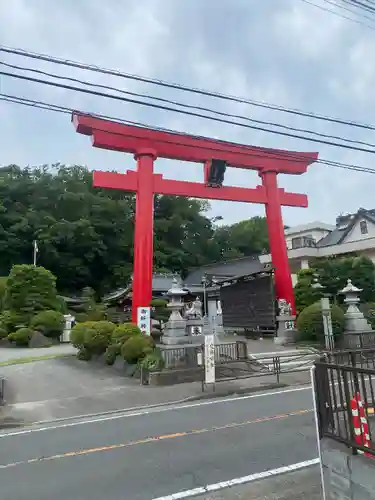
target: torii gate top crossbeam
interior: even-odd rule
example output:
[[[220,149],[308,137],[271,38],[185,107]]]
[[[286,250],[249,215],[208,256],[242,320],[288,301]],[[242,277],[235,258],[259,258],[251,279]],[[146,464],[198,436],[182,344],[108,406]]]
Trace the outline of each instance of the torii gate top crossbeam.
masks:
[[[142,149],[153,149],[157,156],[169,159],[203,163],[218,157],[232,167],[257,170],[260,172],[272,170],[276,173],[289,174],[302,174],[306,172],[308,166],[317,160],[318,153],[291,152],[283,150],[271,149],[249,146],[206,138],[140,127],[117,122],[108,121],[88,115],[73,113],[72,120],[77,132],[91,137],[93,146],[98,148],[107,149],[136,154]]]

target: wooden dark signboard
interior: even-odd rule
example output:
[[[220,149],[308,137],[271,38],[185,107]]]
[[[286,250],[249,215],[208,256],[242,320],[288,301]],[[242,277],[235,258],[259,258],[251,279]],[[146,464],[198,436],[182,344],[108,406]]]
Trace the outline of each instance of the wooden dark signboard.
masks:
[[[271,274],[249,279],[243,279],[237,280],[220,288],[220,297],[223,316],[223,324],[224,328],[233,329],[244,329],[249,331],[266,330],[274,331],[276,327],[275,299],[273,285],[273,278]]]

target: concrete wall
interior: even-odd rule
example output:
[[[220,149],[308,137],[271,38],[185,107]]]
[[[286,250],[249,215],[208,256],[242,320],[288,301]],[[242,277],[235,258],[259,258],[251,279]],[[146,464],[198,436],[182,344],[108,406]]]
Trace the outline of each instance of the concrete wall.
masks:
[[[375,459],[370,458],[359,455],[352,455],[351,450],[345,446],[330,439],[324,438],[321,442],[322,460],[326,500],[375,500]]]

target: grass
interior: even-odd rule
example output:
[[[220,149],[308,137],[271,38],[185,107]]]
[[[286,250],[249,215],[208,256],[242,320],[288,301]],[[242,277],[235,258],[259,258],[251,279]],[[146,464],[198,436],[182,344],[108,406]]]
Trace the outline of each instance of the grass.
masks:
[[[16,358],[10,359],[6,361],[2,362],[0,362],[0,367],[1,367],[20,364],[25,364],[33,362],[59,358],[74,356],[74,354],[68,354],[64,353],[66,354],[48,354],[39,356],[35,356]]]

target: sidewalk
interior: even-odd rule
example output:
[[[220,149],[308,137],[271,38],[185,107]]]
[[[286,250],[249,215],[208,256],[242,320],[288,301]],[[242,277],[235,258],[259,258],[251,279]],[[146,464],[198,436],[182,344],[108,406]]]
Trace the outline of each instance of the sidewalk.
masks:
[[[63,356],[65,355],[76,354],[77,349],[70,344],[64,344],[53,345],[49,347],[41,348],[33,348],[23,347],[25,348],[19,347],[9,346],[5,347],[1,346],[0,349],[0,365],[9,361],[17,359],[25,359],[45,357]]]
[[[196,498],[200,500],[302,500],[321,500],[322,496],[320,472],[318,466],[314,466],[301,471],[268,478],[264,480],[256,481],[243,486],[226,488],[216,493],[209,493]]]

